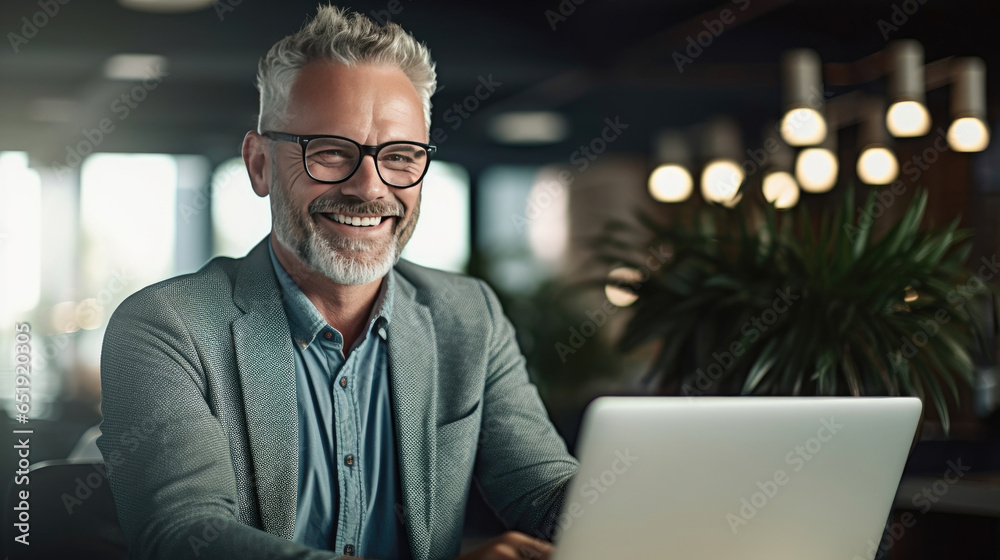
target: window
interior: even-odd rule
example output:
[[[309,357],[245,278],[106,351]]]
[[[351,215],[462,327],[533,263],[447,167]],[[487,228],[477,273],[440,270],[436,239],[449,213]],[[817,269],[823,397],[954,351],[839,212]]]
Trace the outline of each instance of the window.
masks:
[[[465,272],[470,254],[470,180],[468,174],[461,165],[432,160],[422,186],[420,215],[414,234],[402,253],[402,257],[421,265],[456,272]]]
[[[0,158],[0,231],[0,284],[0,319],[5,327],[36,307],[40,301],[41,279],[41,192],[39,174],[28,167],[28,156],[22,152],[2,152]]]
[[[524,294],[533,292],[550,274],[552,265],[558,262],[565,248],[567,236],[565,210],[569,194],[560,183],[534,166],[505,166],[490,167],[480,176],[477,212],[477,240],[484,262],[489,263],[487,272],[490,281],[501,290],[510,293]]]
[[[134,154],[94,154],[84,161],[81,172],[80,216],[83,239],[82,286],[85,293],[98,294],[115,277],[127,277],[129,282],[114,299],[118,300],[146,285],[168,278],[174,274],[177,173],[175,157],[164,155]]]
[[[243,257],[271,231],[270,197],[258,197],[252,189],[249,177],[242,158],[234,157],[221,164],[213,174],[211,195],[212,199],[213,257],[221,255],[233,257]]]

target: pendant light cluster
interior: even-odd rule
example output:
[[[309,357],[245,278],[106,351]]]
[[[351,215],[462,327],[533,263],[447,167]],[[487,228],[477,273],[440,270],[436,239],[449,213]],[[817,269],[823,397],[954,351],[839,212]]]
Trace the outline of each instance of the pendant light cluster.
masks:
[[[892,146],[893,138],[925,137],[931,129],[932,119],[926,105],[926,85],[923,47],[915,40],[900,40],[890,44],[884,56],[888,78],[888,99],[861,96],[854,92],[844,95],[842,99],[824,100],[822,79],[823,67],[817,52],[806,49],[797,49],[786,52],[781,61],[784,113],[779,124],[769,129],[779,131],[782,142],[765,132],[766,162],[746,159],[752,152],[743,153],[739,128],[729,119],[715,119],[706,125],[701,138],[701,194],[707,200],[732,206],[743,196],[737,192],[746,175],[758,171],[751,162],[763,167],[762,189],[766,198],[780,208],[790,208],[798,202],[800,190],[811,193],[827,192],[836,185],[839,173],[836,134],[838,128],[857,123],[860,149],[856,165],[857,177],[870,185],[888,185],[897,179],[900,167]],[[980,58],[951,59],[948,82],[951,86],[951,123],[946,134],[950,149],[961,152],[984,151],[989,143],[990,132],[986,122],[985,65]],[[683,202],[693,193],[692,159],[685,136],[677,131],[663,133],[658,142],[655,153],[659,164],[649,176],[649,191],[656,200],[664,202]]]

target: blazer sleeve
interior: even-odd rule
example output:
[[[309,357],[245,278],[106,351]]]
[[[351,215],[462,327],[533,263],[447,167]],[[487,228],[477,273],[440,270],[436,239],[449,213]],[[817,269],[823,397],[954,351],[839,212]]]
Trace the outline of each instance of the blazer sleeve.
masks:
[[[97,443],[104,457],[121,527],[129,543],[129,558],[173,560],[192,558],[205,559],[301,559],[316,560],[338,558],[333,552],[316,550],[239,522],[236,481],[226,433],[207,403],[205,378],[197,350],[181,318],[157,292],[146,289],[127,299],[114,314],[105,333],[101,362],[103,432]]]
[[[497,297],[485,283],[480,283],[490,311],[491,331],[487,348],[488,360],[483,399],[483,414],[479,449],[474,474],[486,498],[509,527],[543,540],[551,541],[564,500],[568,482],[578,469],[578,461],[568,453],[565,443],[552,424],[535,386],[530,382],[523,357],[517,344],[513,326],[503,313]]]

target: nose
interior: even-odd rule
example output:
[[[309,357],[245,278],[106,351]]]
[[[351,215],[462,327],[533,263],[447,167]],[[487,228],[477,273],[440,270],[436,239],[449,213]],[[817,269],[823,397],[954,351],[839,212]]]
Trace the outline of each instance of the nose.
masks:
[[[341,192],[346,195],[354,196],[365,201],[373,200],[386,197],[388,193],[388,187],[380,178],[377,171],[374,157],[369,154],[363,154],[359,169],[348,180],[341,184]]]

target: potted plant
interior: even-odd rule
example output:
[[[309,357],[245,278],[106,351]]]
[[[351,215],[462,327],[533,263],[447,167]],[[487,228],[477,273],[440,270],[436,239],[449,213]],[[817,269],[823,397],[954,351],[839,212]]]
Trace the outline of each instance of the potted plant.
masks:
[[[835,209],[822,212],[816,224],[802,204],[796,212],[779,212],[771,205],[747,197],[733,208],[712,205],[695,210],[693,220],[664,225],[642,215],[637,226],[613,221],[597,243],[601,259],[642,269],[648,246],[669,246],[673,257],[645,280],[621,286],[639,296],[619,344],[623,351],[658,340],[660,346],[647,380],[664,391],[684,394],[807,395],[913,395],[932,402],[947,434],[949,427],[948,395],[957,404],[959,383],[969,383],[974,373],[973,353],[979,327],[976,303],[992,289],[963,266],[971,251],[968,231],[958,230],[958,218],[944,228],[919,228],[927,205],[927,192],[918,190],[901,218],[881,235],[873,235],[873,213],[877,211],[874,189],[856,217],[852,188]]]

